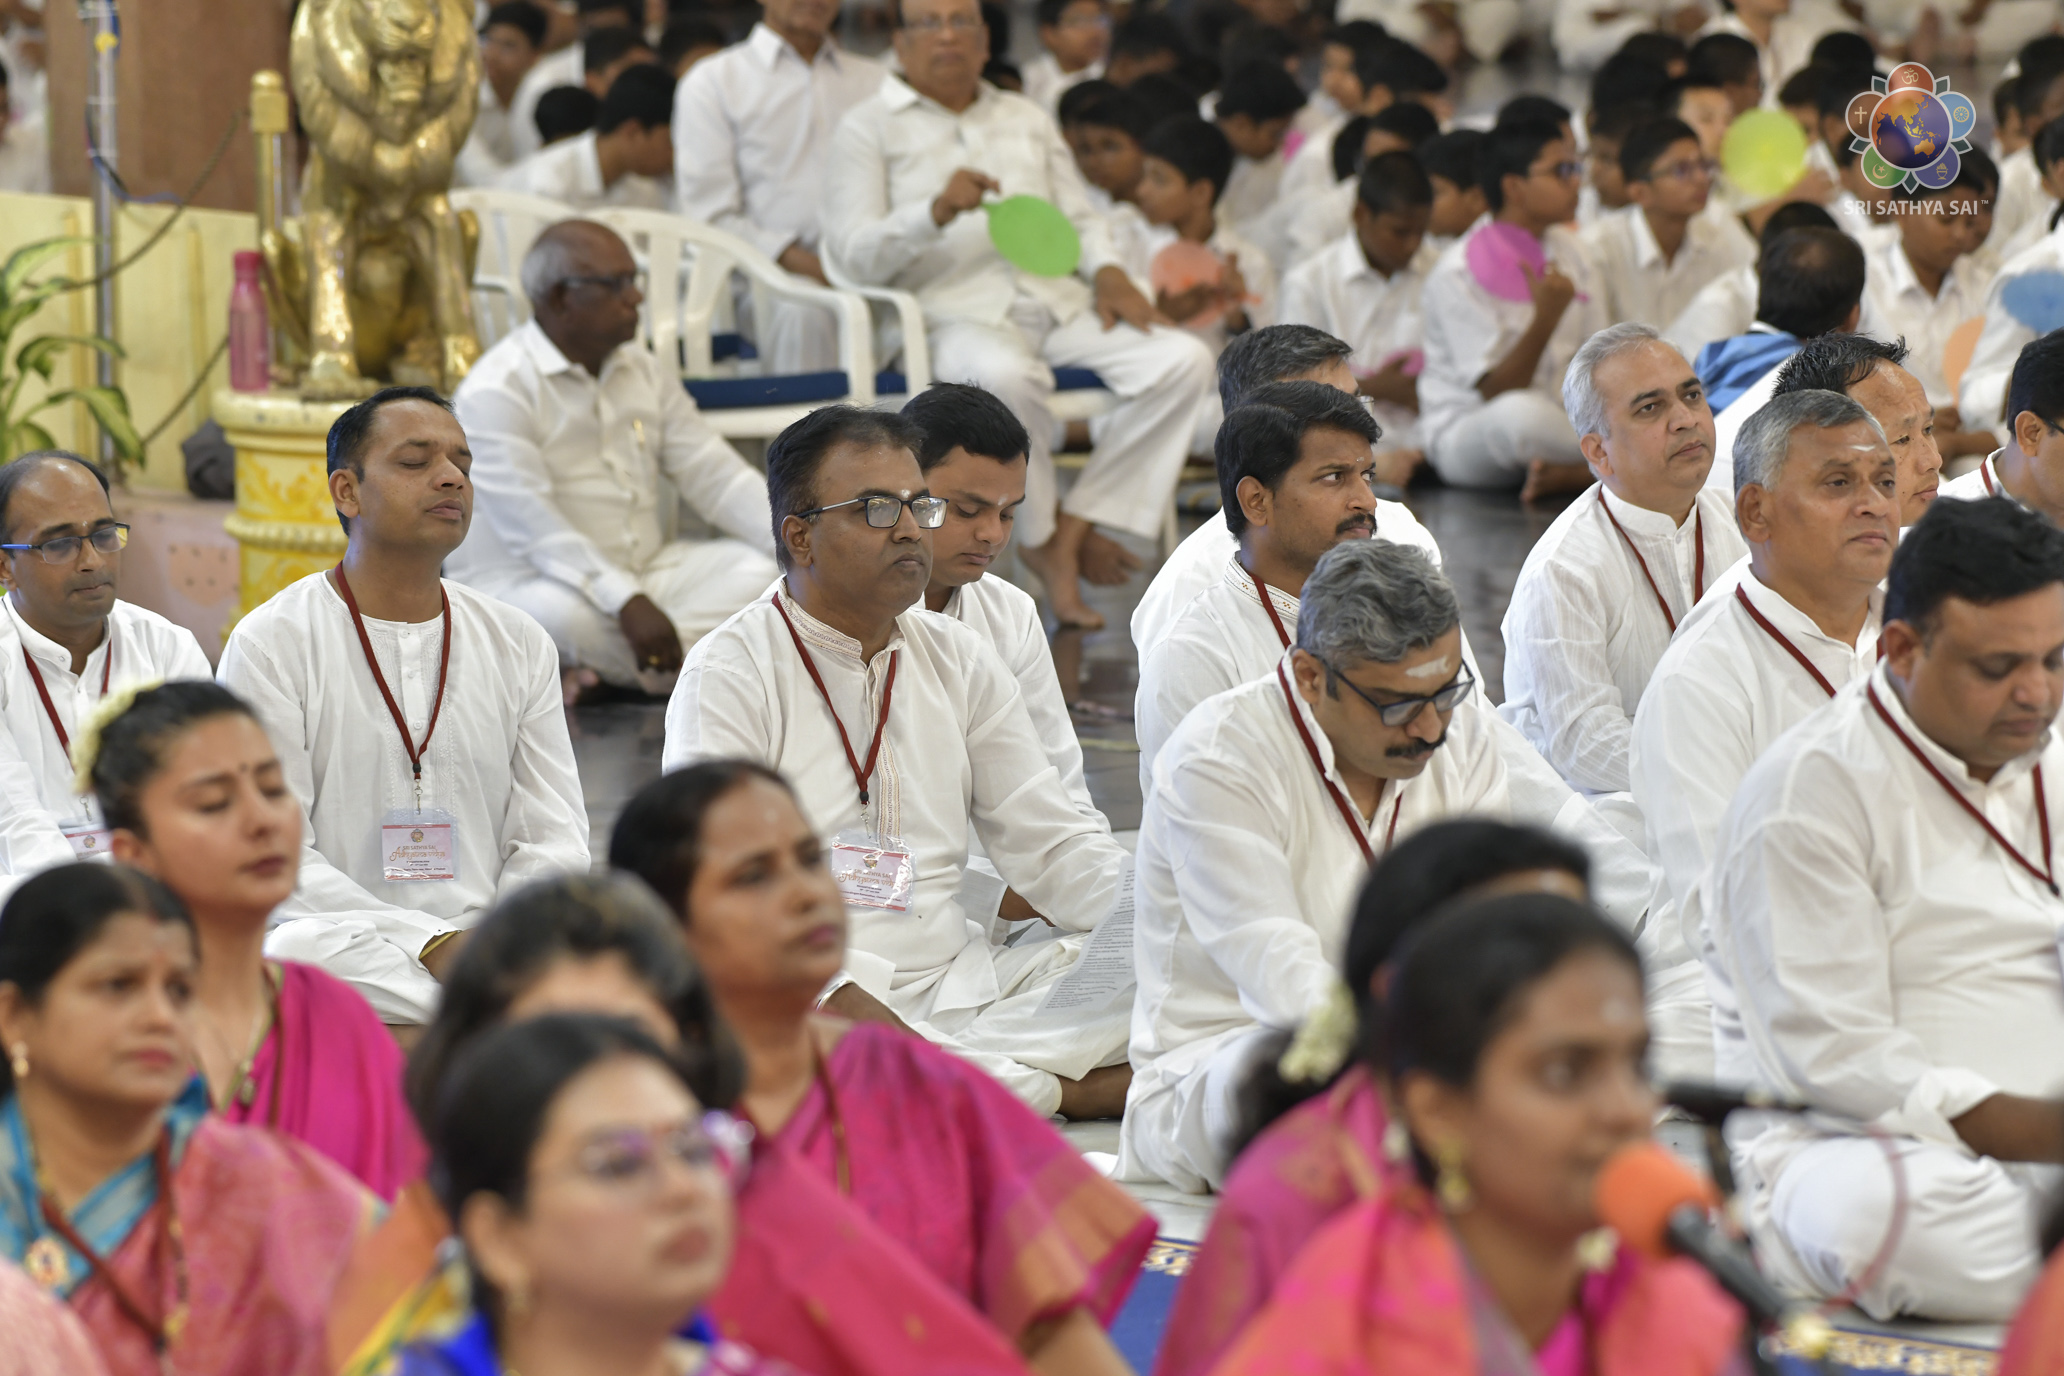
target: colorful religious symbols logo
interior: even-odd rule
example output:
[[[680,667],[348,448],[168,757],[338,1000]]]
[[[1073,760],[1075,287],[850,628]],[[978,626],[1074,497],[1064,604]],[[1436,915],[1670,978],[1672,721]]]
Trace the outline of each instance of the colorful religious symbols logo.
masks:
[[[1850,148],[1860,154],[1865,180],[1882,189],[1941,190],[1954,183],[1976,126],[1977,109],[1969,98],[1950,89],[1948,78],[1935,78],[1926,66],[1908,61],[1897,66],[1889,77],[1873,77],[1871,91],[1858,93],[1847,109],[1847,126],[1855,137]]]

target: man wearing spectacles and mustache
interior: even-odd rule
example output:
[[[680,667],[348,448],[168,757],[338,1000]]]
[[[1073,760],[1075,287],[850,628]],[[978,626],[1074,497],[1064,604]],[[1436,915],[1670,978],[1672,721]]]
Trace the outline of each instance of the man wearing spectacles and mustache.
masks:
[[[1193,707],[1159,753],[1139,839],[1135,952],[1137,980],[1131,1054],[1135,1076],[1121,1133],[1120,1178],[1165,1180],[1191,1193],[1221,1185],[1239,1115],[1238,1090],[1275,1032],[1295,1028],[1327,1003],[1336,984],[1349,915],[1371,864],[1399,839],[1436,820],[1467,814],[1548,825],[1603,854],[1616,841],[1586,802],[1564,788],[1557,803],[1507,765],[1495,712],[1478,696],[1463,656],[1459,608],[1452,586],[1421,549],[1380,539],[1345,539],[1325,553],[1303,585],[1292,646],[1270,673]]]
[[[980,631],[919,604],[933,572],[933,535],[948,514],[918,465],[922,434],[904,417],[842,405],[819,409],[784,431],[767,450],[768,491],[784,574],[777,586],[704,638],[689,653],[668,708],[662,767],[671,770],[712,758],[750,758],[783,772],[819,837],[852,916],[845,969],[823,1006],[844,1016],[901,1023],[984,1069],[1037,1111],[1077,1117],[1115,1117],[1124,1104],[1130,1001],[1124,989],[1070,1009],[1041,1011],[1050,986],[1078,962],[1090,932],[1118,906],[1128,857],[1101,824],[1076,806],[1040,739],[1013,673]],[[971,827],[993,867],[1030,908],[1060,931],[1052,939],[997,946],[962,907]]]
[[[109,501],[107,477],[93,464],[62,450],[26,454],[0,468],[0,582],[6,593],[0,619],[0,842],[0,895],[16,880],[53,865],[105,853],[106,838],[94,800],[75,797],[69,748],[100,696],[126,682],[212,677],[207,659],[191,632],[116,596],[120,556],[130,528],[116,520]]]

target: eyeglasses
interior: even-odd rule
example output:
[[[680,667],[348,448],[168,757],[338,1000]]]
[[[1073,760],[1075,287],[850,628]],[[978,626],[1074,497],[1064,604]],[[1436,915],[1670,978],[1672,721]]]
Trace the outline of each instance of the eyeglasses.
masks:
[[[943,526],[947,503],[944,499],[927,495],[906,499],[884,494],[857,498],[796,513],[801,519],[808,519],[829,511],[855,505],[863,506],[867,525],[879,529],[892,529],[898,524],[903,508],[907,506],[920,528],[930,530]]]
[[[1548,167],[1531,170],[1529,176],[1546,176],[1565,181],[1581,180],[1585,166],[1580,160],[1566,160]]]
[[[697,1172],[715,1172],[734,1188],[743,1182],[750,1165],[750,1147],[754,1134],[751,1126],[722,1111],[711,1110],[699,1120],[656,1129],[626,1128],[599,1133],[580,1148],[567,1171],[601,1185],[647,1196],[659,1186],[662,1162],[670,1161]]]
[[[0,551],[34,551],[45,563],[56,565],[73,562],[79,555],[83,544],[90,543],[98,553],[113,555],[126,546],[130,528],[127,524],[115,523],[97,529],[85,536],[63,536],[37,544],[0,544]]]
[[[1349,679],[1338,669],[1325,661],[1321,660],[1329,675],[1343,683],[1372,708],[1385,726],[1395,729],[1404,727],[1414,720],[1427,705],[1431,704],[1438,713],[1453,711],[1475,686],[1475,681],[1467,666],[1461,667],[1450,683],[1430,695],[1407,697],[1388,702],[1379,701]]]
[[[1719,172],[1718,164],[1709,160],[1701,159],[1653,167],[1650,173],[1650,180],[1670,179],[1688,181],[1700,178],[1712,179]]]
[[[637,286],[638,274],[634,271],[615,275],[585,275],[568,277],[560,280],[569,289],[584,286],[594,286],[613,296],[623,296]]]
[[[908,21],[903,25],[908,31],[930,37],[949,30],[958,34],[968,34],[984,28],[984,22],[979,15],[956,14],[948,16],[930,16]]]

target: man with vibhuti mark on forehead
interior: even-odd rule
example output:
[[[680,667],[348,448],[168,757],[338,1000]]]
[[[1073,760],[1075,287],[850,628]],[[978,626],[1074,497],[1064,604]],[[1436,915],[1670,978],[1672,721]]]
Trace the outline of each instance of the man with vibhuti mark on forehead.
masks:
[[[117,520],[110,503],[108,478],[98,467],[69,452],[52,450],[25,454],[0,467],[0,641],[0,897],[20,879],[51,866],[105,853],[107,837],[94,799],[75,794],[71,744],[94,705],[111,690],[128,683],[211,676],[208,661],[192,633],[141,607],[118,600],[118,575],[129,528]]]

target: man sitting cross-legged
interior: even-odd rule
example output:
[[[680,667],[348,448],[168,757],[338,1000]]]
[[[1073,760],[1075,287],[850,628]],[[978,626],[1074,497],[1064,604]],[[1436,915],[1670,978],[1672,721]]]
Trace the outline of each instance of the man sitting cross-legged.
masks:
[[[945,514],[918,465],[919,432],[898,416],[835,405],[792,424],[768,449],[768,484],[786,573],[776,588],[703,639],[690,654],[668,708],[663,764],[669,769],[717,756],[756,759],[786,774],[817,833],[833,841],[833,865],[853,916],[846,971],[858,988],[838,987],[826,1006],[850,1015],[896,1018],[984,1068],[1039,1112],[1108,1117],[1120,1111],[1125,1083],[1126,1005],[1121,999],[1096,1013],[1040,1011],[1048,986],[1074,964],[1089,931],[1117,907],[1127,857],[1105,829],[1079,811],[1041,743],[1012,672],[980,633],[918,605],[932,574],[931,534]],[[971,826],[989,860],[1032,910],[1061,930],[1053,939],[996,947],[959,901]]]
[[[2050,821],[2063,811],[2064,743],[2053,728],[2064,693],[2064,534],[2035,514],[1999,498],[1938,503],[1905,535],[1886,581],[1884,659],[1772,746],[1744,778],[1716,838],[1707,909],[1719,1076],[1802,1098],[1889,1135],[1889,1142],[1815,1121],[1775,1120],[1735,1151],[1758,1256],[1776,1279],[1806,1293],[1851,1296],[1868,1315],[1999,1322],[2011,1315],[2042,1264],[2038,1237],[2064,1183],[2064,985],[2057,950],[2060,903]]]

